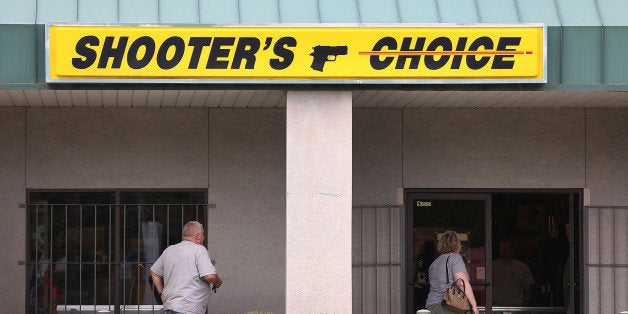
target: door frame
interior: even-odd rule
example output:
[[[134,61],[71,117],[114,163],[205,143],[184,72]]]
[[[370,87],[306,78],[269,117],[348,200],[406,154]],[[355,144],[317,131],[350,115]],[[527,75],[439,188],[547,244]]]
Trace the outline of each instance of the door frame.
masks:
[[[402,252],[403,257],[401,289],[405,298],[402,303],[406,313],[415,313],[410,309],[413,304],[413,292],[409,285],[412,280],[408,265],[412,265],[412,246],[408,244],[408,239],[412,239],[413,221],[412,204],[410,198],[417,194],[440,197],[444,199],[457,199],[461,196],[477,197],[472,199],[478,199],[478,195],[489,196],[488,204],[490,208],[485,211],[485,218],[487,222],[492,222],[492,199],[494,194],[519,193],[524,194],[565,193],[569,194],[569,219],[571,230],[569,248],[569,254],[571,258],[570,271],[570,293],[573,312],[578,313],[582,311],[582,305],[585,297],[587,281],[584,275],[585,249],[586,238],[583,228],[584,218],[585,188],[523,188],[519,189],[511,188],[498,188],[472,189],[454,188],[450,189],[442,188],[404,188],[403,193],[403,208],[405,212],[400,219],[406,219],[402,224],[403,229],[401,242],[403,246]],[[492,261],[492,223],[488,223],[485,229],[487,258],[486,273],[487,282],[492,282],[492,264],[487,261]],[[492,309],[492,291],[492,287],[487,285],[486,308],[486,314]],[[578,199],[573,199],[576,194]]]
[[[492,233],[492,229],[491,200],[492,194],[487,192],[477,191],[445,190],[421,189],[406,189],[404,192],[405,224],[404,241],[406,243],[404,248],[405,256],[405,263],[404,286],[406,289],[406,299],[407,313],[414,313],[414,295],[412,285],[412,279],[413,275],[411,270],[413,263],[413,247],[406,242],[413,237],[413,216],[414,218],[412,198],[419,196],[423,198],[435,200],[484,200],[485,222],[485,262],[486,276],[485,283],[492,283],[492,270],[490,261],[492,260],[492,244],[489,240]],[[487,312],[490,311],[492,302],[492,288],[490,284],[486,284],[486,306]]]

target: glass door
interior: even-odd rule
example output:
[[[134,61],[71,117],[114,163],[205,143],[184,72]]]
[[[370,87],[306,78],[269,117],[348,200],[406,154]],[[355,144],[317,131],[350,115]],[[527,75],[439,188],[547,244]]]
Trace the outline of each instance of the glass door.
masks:
[[[490,312],[491,298],[491,272],[490,265],[492,249],[490,240],[491,224],[485,223],[491,220],[491,194],[449,193],[434,193],[408,192],[406,196],[406,228],[407,232],[406,259],[408,291],[408,313],[416,313],[417,310],[425,308],[425,302],[429,292],[429,283],[428,272],[430,264],[439,254],[436,249],[437,242],[441,234],[447,230],[452,230],[458,233],[462,243],[462,250],[461,254],[466,263],[471,282],[477,302],[480,307],[486,307],[486,311]]]
[[[493,313],[525,312],[532,313],[579,313],[576,282],[580,279],[579,265],[580,247],[579,232],[570,233],[572,224],[577,227],[581,225],[579,212],[581,207],[579,194],[574,191],[548,190],[544,191],[506,192],[492,194],[492,251],[494,260],[492,262],[492,297]]]

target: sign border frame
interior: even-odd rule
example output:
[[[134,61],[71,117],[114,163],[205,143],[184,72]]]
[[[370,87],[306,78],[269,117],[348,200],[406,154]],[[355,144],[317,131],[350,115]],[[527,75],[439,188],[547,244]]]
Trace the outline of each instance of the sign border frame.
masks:
[[[203,84],[230,85],[242,85],[246,84],[261,85],[328,85],[332,84],[349,85],[410,85],[414,84],[435,85],[480,84],[524,84],[547,83],[547,25],[543,23],[521,23],[517,24],[499,23],[368,23],[280,23],[258,24],[213,24],[171,23],[165,24],[143,23],[45,23],[45,79],[47,84],[74,84],[78,83],[93,84]],[[453,79],[440,78],[434,79],[281,79],[230,79],[218,78],[204,79],[172,78],[50,78],[50,26],[55,26],[126,27],[130,26],[145,27],[216,27],[267,28],[298,27],[321,28],[412,28],[423,27],[442,28],[467,27],[486,28],[509,27],[542,27],[543,44],[542,77],[529,79],[522,78],[506,79],[495,79],[481,78],[461,79],[457,78]]]

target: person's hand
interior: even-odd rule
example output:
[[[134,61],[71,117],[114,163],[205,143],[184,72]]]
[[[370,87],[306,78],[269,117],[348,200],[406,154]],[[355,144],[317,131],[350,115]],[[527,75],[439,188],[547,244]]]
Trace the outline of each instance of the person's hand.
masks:
[[[474,307],[472,307],[472,313],[474,314],[478,314],[480,313],[478,307],[476,306]]]

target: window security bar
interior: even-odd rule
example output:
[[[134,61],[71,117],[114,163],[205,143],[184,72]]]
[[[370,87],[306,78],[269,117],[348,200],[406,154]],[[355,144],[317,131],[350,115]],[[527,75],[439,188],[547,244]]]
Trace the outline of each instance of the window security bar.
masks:
[[[401,290],[393,287],[399,286],[398,278],[400,278],[402,265],[401,261],[399,232],[401,224],[403,206],[390,204],[369,204],[353,206],[352,216],[353,222],[353,238],[358,239],[358,243],[354,243],[353,250],[352,266],[354,270],[354,274],[359,273],[359,277],[354,275],[353,280],[357,285],[361,295],[360,303],[358,308],[354,308],[354,312],[369,313],[373,311],[377,312],[382,309],[388,313],[396,313],[402,311],[398,307],[401,300]],[[378,286],[387,285],[388,294],[377,295],[377,291],[381,290]],[[369,296],[364,291],[371,288],[376,292],[376,296]]]
[[[101,310],[119,313],[159,313],[162,307],[150,279],[150,267],[166,246],[180,242],[183,226],[189,220],[207,221],[207,209],[213,205],[203,204],[28,204],[28,259],[17,263],[27,267],[28,288],[26,293],[28,313],[88,313],[95,313]]]
[[[597,283],[600,290],[590,293],[589,299],[595,298],[597,302],[597,313],[609,312],[618,313],[621,309],[618,303],[626,300],[618,300],[617,296],[621,295],[618,285],[617,274],[617,269],[628,267],[627,263],[618,263],[616,240],[624,227],[626,219],[628,215],[628,205],[592,205],[585,207],[586,224],[590,230],[585,230],[589,237],[596,236],[597,240],[595,244],[598,247],[588,247],[586,252],[596,251],[597,261],[589,261],[592,257],[590,253],[585,255],[587,263],[584,264],[588,273],[587,278],[593,278],[597,277]],[[612,282],[602,282],[602,273],[603,269],[612,272]],[[606,303],[601,300],[603,295],[612,295],[612,303]],[[603,247],[610,247],[612,254],[604,254]],[[603,291],[601,290],[611,288],[611,291]],[[596,229],[596,234],[592,233]],[[593,271],[594,276],[590,276]]]

